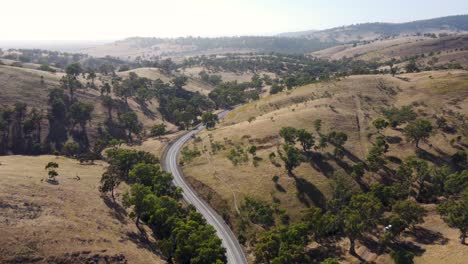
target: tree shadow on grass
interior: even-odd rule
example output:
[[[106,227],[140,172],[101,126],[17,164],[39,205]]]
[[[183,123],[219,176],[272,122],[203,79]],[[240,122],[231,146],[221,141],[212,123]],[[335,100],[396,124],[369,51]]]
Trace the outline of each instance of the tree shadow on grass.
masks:
[[[332,241],[321,241],[320,245],[317,247],[312,249],[307,252],[308,255],[312,261],[312,263],[319,263],[323,261],[328,258],[335,258],[340,259],[342,256],[342,248],[337,245],[338,241],[334,240]]]
[[[447,165],[447,162],[443,157],[437,156],[423,149],[417,149],[416,152],[417,157],[421,159],[423,159],[432,163],[438,166],[442,166]]]
[[[422,227],[414,227],[413,230],[406,232],[408,234],[414,237],[416,242],[427,245],[435,244],[440,245],[446,245],[448,242],[448,238],[444,237],[442,233],[433,231]]]
[[[346,157],[352,161],[352,162],[356,163],[360,162],[363,162],[362,159],[361,159],[345,148],[342,148],[343,151]]]
[[[310,163],[313,168],[322,173],[327,177],[328,177],[332,176],[335,170],[334,169],[326,160],[324,155],[320,153],[313,153],[308,156],[309,160]]]
[[[275,188],[280,192],[285,193],[287,192],[285,188],[281,185],[279,183],[275,183]]]
[[[326,205],[326,201],[325,197],[319,189],[314,185],[308,181],[302,178],[294,177],[294,178],[296,182],[296,187],[298,191],[298,197],[302,203],[303,203],[307,206],[310,207],[310,202],[308,201],[313,201],[314,205],[323,209],[324,209]]]
[[[107,207],[111,209],[111,213],[112,217],[116,218],[119,222],[123,224],[127,224],[127,218],[128,214],[127,212],[121,205],[114,201],[106,195],[101,195],[102,198]]]
[[[157,244],[149,239],[148,235],[144,229],[145,228],[140,228],[139,231],[135,232],[127,232],[126,234],[127,238],[140,248],[143,248],[150,251],[154,254],[161,256],[163,256],[161,252],[158,248]]]
[[[426,250],[423,248],[413,243],[406,241],[402,241],[404,242],[397,242],[390,245],[389,246],[391,250],[398,251],[403,250],[408,251],[412,253],[416,256],[421,256]]]

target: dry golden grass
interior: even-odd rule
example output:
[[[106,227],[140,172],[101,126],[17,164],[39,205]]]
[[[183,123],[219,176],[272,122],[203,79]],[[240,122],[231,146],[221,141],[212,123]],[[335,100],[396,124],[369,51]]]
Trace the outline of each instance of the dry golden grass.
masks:
[[[226,71],[216,71],[216,72],[208,70],[206,67],[202,67],[196,66],[197,67],[193,67],[182,69],[182,73],[193,78],[199,78],[199,74],[201,71],[205,71],[210,74],[219,75],[220,75],[223,81],[226,82],[231,82],[235,81],[240,82],[250,82],[255,73],[247,72],[238,73]],[[260,71],[256,74],[258,74],[263,77],[263,74],[267,74],[271,76],[269,77],[275,78],[275,74],[261,71]]]
[[[61,157],[49,156],[28,157],[24,156],[1,156],[0,165],[0,263],[87,263],[95,258],[101,263],[124,263],[124,259],[130,263],[165,263],[150,249],[151,245],[145,243],[133,222],[127,216],[123,209],[113,208],[113,201],[101,198],[98,188],[100,177],[106,165],[102,162],[98,162],[94,165],[80,165],[77,161]],[[50,184],[43,180],[47,178],[44,167],[49,161],[58,162],[59,168],[58,185]],[[80,176],[80,180],[75,180],[76,176]]]
[[[357,161],[365,159],[376,133],[370,121],[381,115],[381,107],[399,106],[412,104],[419,116],[433,120],[433,115],[451,111],[466,114],[468,110],[468,73],[464,71],[442,71],[402,75],[397,77],[373,75],[363,76],[353,76],[340,80],[309,85],[275,95],[269,96],[243,106],[230,113],[215,130],[201,132],[200,137],[201,141],[193,140],[188,143],[188,147],[203,150],[202,155],[184,166],[183,170],[188,177],[198,183],[194,185],[205,198],[216,197],[217,201],[212,203],[218,210],[230,212],[230,220],[235,229],[238,220],[235,212],[245,196],[251,196],[269,203],[275,200],[280,202],[280,207],[286,210],[293,222],[299,220],[302,211],[312,205],[322,205],[324,200],[330,197],[330,179],[335,172],[343,172]],[[316,153],[312,161],[305,162],[294,170],[295,178],[288,176],[280,159],[276,156],[276,162],[282,165],[278,168],[269,160],[269,153],[276,152],[281,142],[278,133],[281,127],[288,126],[305,129],[317,135],[313,127],[314,119],[322,119],[322,134],[333,130],[346,132],[349,140],[344,146],[349,152],[341,163],[331,158],[318,163]],[[457,150],[449,144],[454,135],[438,133],[429,139],[430,144],[422,144],[422,148],[435,157],[452,155]],[[262,159],[255,168],[251,155],[248,163],[234,166],[227,157],[230,150],[236,145],[240,145],[244,148],[252,144],[258,147],[257,156]],[[385,155],[401,159],[415,154],[414,144],[407,143],[401,132],[388,128],[383,133],[401,140],[390,144],[390,151]],[[220,142],[225,148],[214,155],[210,142]],[[376,181],[376,176],[369,172],[364,178],[365,182]],[[280,176],[279,187],[275,185],[271,178],[275,175]],[[383,257],[367,253],[363,255],[370,260]],[[312,150],[324,154],[333,150],[330,146],[322,151]],[[444,246],[434,246],[426,250],[443,250]],[[394,168],[398,165],[389,161],[388,167]],[[220,204],[219,198],[226,202]],[[443,235],[452,237],[451,233]]]
[[[374,41],[368,44],[360,45],[354,47],[350,44],[342,45],[330,48],[312,53],[312,55],[322,58],[333,59],[340,59],[345,57],[368,61],[378,61],[382,62],[387,61],[392,58],[400,59],[417,55],[425,54],[426,57],[418,59],[418,63],[427,64],[432,57],[427,56],[431,52],[435,53],[434,57],[438,58],[436,65],[446,64],[452,62],[459,62],[463,65],[468,65],[468,51],[464,50],[459,50],[467,47],[468,41],[468,35],[457,35],[439,39],[435,39],[424,37],[401,37],[393,39],[381,40]],[[405,65],[397,65],[401,68]]]

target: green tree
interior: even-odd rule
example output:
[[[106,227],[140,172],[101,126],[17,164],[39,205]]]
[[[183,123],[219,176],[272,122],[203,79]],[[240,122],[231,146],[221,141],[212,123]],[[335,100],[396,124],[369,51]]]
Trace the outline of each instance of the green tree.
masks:
[[[72,157],[79,153],[79,145],[75,142],[67,142],[63,147],[62,151],[64,155],[68,157]]]
[[[112,89],[111,88],[110,84],[106,82],[101,86],[100,91],[102,97],[105,93],[108,97],[109,95],[110,94]]]
[[[123,202],[125,207],[129,207],[133,206],[133,216],[135,216],[135,224],[139,229],[139,224],[141,216],[147,211],[148,204],[144,202],[146,196],[151,194],[151,190],[150,187],[145,186],[141,184],[132,184],[130,190],[130,192],[124,193],[123,198]]]
[[[106,95],[101,98],[101,102],[103,106],[107,109],[108,120],[112,121],[112,111],[115,106],[116,106],[116,102],[114,100],[111,96]]]
[[[453,198],[446,202],[438,206],[438,210],[445,222],[451,227],[459,229],[460,233],[460,242],[465,245],[465,240],[467,235],[468,229],[468,189],[465,189],[461,196],[461,198],[457,200]]]
[[[166,125],[163,123],[162,123],[154,125],[151,129],[151,135],[155,137],[160,137],[166,133]]]
[[[373,121],[372,123],[374,126],[378,131],[378,133],[381,133],[381,130],[385,129],[389,124],[390,123],[386,120],[382,118],[378,118],[374,120]]]
[[[186,85],[188,81],[188,77],[184,76],[177,76],[171,80],[172,83],[176,88],[181,89]]]
[[[402,200],[396,202],[392,207],[392,213],[398,216],[405,224],[405,226],[409,227],[414,228],[415,225],[423,222],[423,219],[426,214],[426,210],[416,202],[409,200]]]
[[[411,142],[415,142],[417,148],[419,148],[419,142],[428,138],[432,135],[433,127],[430,121],[425,119],[418,119],[414,121],[409,123],[404,129],[404,135],[406,136],[407,140]]]
[[[92,87],[95,87],[95,80],[97,76],[94,70],[93,69],[89,69],[87,72],[87,79],[92,81],[91,82]]]
[[[220,122],[219,121],[218,116],[215,114],[210,112],[206,112],[204,113],[203,113],[201,118],[203,123],[208,129],[213,128],[215,127],[216,123]]]
[[[138,134],[142,131],[142,126],[137,117],[136,113],[132,111],[129,111],[124,113],[119,116],[119,122],[122,127],[127,131],[127,137],[129,142],[132,142],[132,134]]]
[[[405,65],[405,69],[407,73],[419,72],[420,71],[418,67],[418,65],[417,65],[415,60],[412,60]]]
[[[278,149],[278,152],[281,158],[285,164],[285,167],[288,173],[291,175],[294,168],[298,167],[301,164],[302,160],[301,154],[299,152],[293,145],[288,144],[284,144],[283,147],[284,153]]]
[[[60,84],[61,88],[69,91],[70,100],[73,102],[75,99],[74,94],[76,90],[81,88],[83,87],[82,85],[75,75],[69,74],[67,74],[60,79]]]
[[[68,65],[65,70],[66,74],[71,75],[75,77],[77,77],[83,72],[83,68],[82,68],[80,63],[71,63],[73,64]]]
[[[426,161],[418,159],[414,157],[408,157],[401,166],[397,169],[397,175],[401,177],[404,180],[413,185],[415,185],[416,189],[416,199],[419,200],[422,198],[423,191],[425,190],[425,183],[429,180],[431,175],[429,165]]]
[[[256,263],[269,263],[273,264],[292,263],[309,263],[310,260],[305,252],[305,247],[309,241],[307,233],[307,225],[303,223],[299,223],[289,226],[280,227],[264,233],[259,238],[254,250]]]
[[[84,103],[80,102],[76,102],[71,105],[70,110],[70,117],[72,121],[72,125],[74,126],[79,123],[81,130],[81,132],[84,133],[86,132],[86,123],[90,121],[92,117],[91,115],[95,107],[91,104]]]
[[[350,204],[343,210],[342,215],[343,231],[346,235],[350,241],[350,247],[349,252],[354,255],[356,254],[355,249],[355,240],[362,237],[363,233],[371,230],[375,227],[382,212],[382,204],[376,197],[369,193],[365,194],[358,194],[352,197]]]
[[[185,221],[178,221],[176,226],[173,231],[173,235],[176,246],[174,253],[174,259],[176,263],[188,263],[199,264],[210,263],[221,264],[227,262],[225,254],[226,252],[222,245],[221,240],[217,237],[214,229],[211,225],[207,225],[201,216],[201,215],[193,211],[191,211],[187,220]]]
[[[59,167],[58,163],[54,162],[48,162],[45,167],[45,171],[46,169],[48,172],[49,179],[53,181],[56,181],[55,177],[57,177],[59,175],[57,171],[55,170],[59,168]]]
[[[287,144],[294,144],[297,137],[297,131],[295,128],[291,127],[282,127],[279,132],[279,135],[284,139]]]
[[[101,185],[100,186],[100,191],[104,193],[111,192],[112,199],[115,201],[114,191],[118,186],[121,182],[121,179],[118,172],[115,167],[110,166],[103,174],[100,181]]]
[[[302,147],[305,152],[309,151],[313,146],[315,141],[315,139],[313,135],[304,129],[299,129],[301,130],[297,130],[297,139],[300,143]]]
[[[173,176],[169,173],[163,171],[159,165],[153,164],[142,163],[138,163],[130,170],[129,175],[130,182],[134,182],[151,188],[151,192],[157,196],[169,196],[177,199],[180,198],[180,190],[172,184]]]
[[[460,172],[456,172],[449,175],[448,176],[444,182],[444,187],[445,193],[453,195],[456,195],[460,193],[464,190],[468,188],[468,170],[464,170]]]
[[[270,94],[273,94],[271,95],[279,93],[283,91],[284,87],[279,85],[279,84],[276,83],[272,85],[270,89]]]

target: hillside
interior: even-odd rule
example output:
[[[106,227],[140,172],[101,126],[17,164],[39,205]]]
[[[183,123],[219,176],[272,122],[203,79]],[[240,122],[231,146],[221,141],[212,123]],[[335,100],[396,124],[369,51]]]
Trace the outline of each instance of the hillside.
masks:
[[[117,75],[123,77],[128,77],[129,73],[132,72],[136,73],[138,76],[147,78],[152,80],[161,79],[164,83],[169,83],[173,77],[163,74],[160,69],[156,68],[139,68],[123,72],[118,72]],[[198,77],[198,74],[190,76],[186,74],[189,78],[186,85],[184,87],[185,90],[193,92],[198,92],[206,96],[213,88],[213,87],[206,83],[205,83],[194,77]]]
[[[289,36],[312,39],[318,39],[322,41],[345,43],[359,41],[368,41],[380,38],[385,38],[395,36],[412,35],[419,34],[432,33],[439,34],[441,33],[448,34],[468,32],[468,15],[460,15],[458,16],[453,16],[422,20],[404,23],[368,23],[352,25],[317,31],[310,31],[287,33],[280,34],[279,36]]]
[[[166,263],[158,256],[153,244],[144,238],[122,208],[116,208],[111,200],[102,198],[98,189],[100,177],[107,165],[103,162],[99,162],[95,165],[81,165],[75,160],[52,156],[29,157],[25,156],[1,156],[0,161],[0,218],[0,263],[162,263]],[[43,167],[50,161],[57,162],[59,166],[58,186],[45,181],[47,174]]]
[[[467,66],[468,58],[468,35],[463,35],[449,36],[437,39],[426,37],[417,36],[388,39],[384,39],[361,43],[357,45],[346,44],[323,50],[312,53],[312,55],[317,57],[335,60],[345,58],[345,57],[359,60],[385,62],[393,59],[401,61],[406,61],[412,58],[416,58],[417,62],[422,65],[431,66],[440,66],[455,62],[459,63],[463,66]]]
[[[279,211],[284,211],[294,223],[299,221],[305,209],[315,206],[322,207],[332,196],[330,184],[336,173],[348,173],[352,165],[364,160],[372,147],[376,132],[371,123],[374,118],[382,116],[381,107],[412,105],[417,115],[434,121],[434,115],[443,116],[456,127],[460,128],[457,133],[466,134],[456,117],[468,112],[467,90],[468,74],[463,71],[441,71],[399,75],[397,79],[390,76],[353,76],[340,80],[309,85],[264,98],[240,107],[229,114],[216,129],[204,132],[187,144],[188,150],[199,150],[202,155],[191,160],[182,159],[184,173],[200,194],[224,216],[237,232],[248,240],[256,237],[261,228],[255,224],[245,229],[236,210],[245,216],[245,197],[251,197],[267,204],[273,203]],[[317,138],[313,123],[317,118],[322,120],[321,133],[325,134],[333,130],[345,132],[348,136],[343,160],[336,159],[330,154],[333,149],[330,145],[323,150],[314,149],[294,172],[294,176],[288,175],[278,154],[281,142],[278,132],[283,127],[288,126],[313,132]],[[404,239],[425,251],[415,259],[417,263],[426,263],[429,258],[436,262],[443,259],[451,263],[458,263],[463,257],[457,254],[462,251],[456,237],[457,231],[446,226],[435,212],[433,205],[429,205],[429,215],[422,226],[430,233],[440,232],[441,236],[448,241],[449,247],[438,246],[439,242],[421,243],[422,237],[411,235]],[[437,164],[445,164],[449,158],[460,147],[451,143],[457,135],[438,131],[427,142],[421,145],[428,161]],[[381,133],[393,139],[389,144],[388,166],[394,170],[405,157],[415,154],[414,145],[407,142],[400,130],[388,128]],[[361,243],[357,253],[366,260],[381,263],[390,263],[388,254],[378,255]],[[255,162],[249,153],[246,163],[242,161],[242,153],[238,166],[227,157],[235,157],[236,149],[247,149],[251,144],[256,146]],[[355,258],[346,254],[347,240],[332,244],[336,251],[327,253],[353,263],[358,262]],[[361,184],[366,185],[379,180],[379,176],[369,171],[363,176]],[[278,175],[277,182],[271,180]]]
[[[48,94],[51,89],[60,87],[59,81],[65,74],[61,72],[52,73],[29,68],[15,67],[4,65],[0,65],[0,86],[3,90],[0,94],[0,108],[12,107],[15,103],[25,103],[30,108],[34,107],[46,113],[49,107],[48,103]],[[107,110],[102,104],[99,90],[88,87],[76,91],[78,100],[93,105],[94,109],[88,131],[92,143],[96,140],[98,128],[107,121]],[[163,118],[158,108],[159,104],[157,99],[152,99],[146,103],[144,107],[133,98],[128,99],[130,109],[136,113],[144,129],[148,129],[155,124],[162,122]],[[168,84],[173,77],[163,74],[157,68],[139,68],[126,72],[119,72],[118,75],[127,79],[129,72],[134,72],[139,76],[153,80],[160,79]],[[202,82],[198,79],[190,78],[184,88],[189,91],[198,92],[206,96],[212,88],[209,84]],[[99,87],[105,82],[111,82],[111,77],[98,74],[94,84]],[[165,122],[169,130],[178,130],[175,126],[169,122]],[[79,79],[81,83],[85,84],[90,81],[80,77]],[[48,129],[42,130],[42,137],[46,136]],[[117,106],[118,99],[114,94],[110,94],[116,101]]]
[[[322,49],[331,46],[331,43],[308,39],[299,39],[272,37],[233,37],[211,38],[196,38],[192,37],[171,39],[152,38],[134,37],[95,47],[83,50],[81,52],[97,57],[103,57],[107,55],[123,59],[132,60],[138,58],[144,59],[165,58],[171,58],[181,62],[182,58],[204,55],[210,55],[234,53],[250,53],[254,52],[267,53],[273,52],[291,54],[298,54],[310,52]]]

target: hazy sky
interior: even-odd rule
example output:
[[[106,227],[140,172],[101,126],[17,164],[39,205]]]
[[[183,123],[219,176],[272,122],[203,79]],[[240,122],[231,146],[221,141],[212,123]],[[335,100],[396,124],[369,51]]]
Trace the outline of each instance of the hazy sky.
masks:
[[[396,0],[388,1],[366,0],[201,0],[75,0],[1,0],[0,5],[0,41],[37,40],[114,40],[132,36],[159,37],[196,36],[221,36],[271,34],[275,33],[313,29],[322,29],[349,24],[365,22],[400,22],[458,14],[468,14],[468,0]]]

